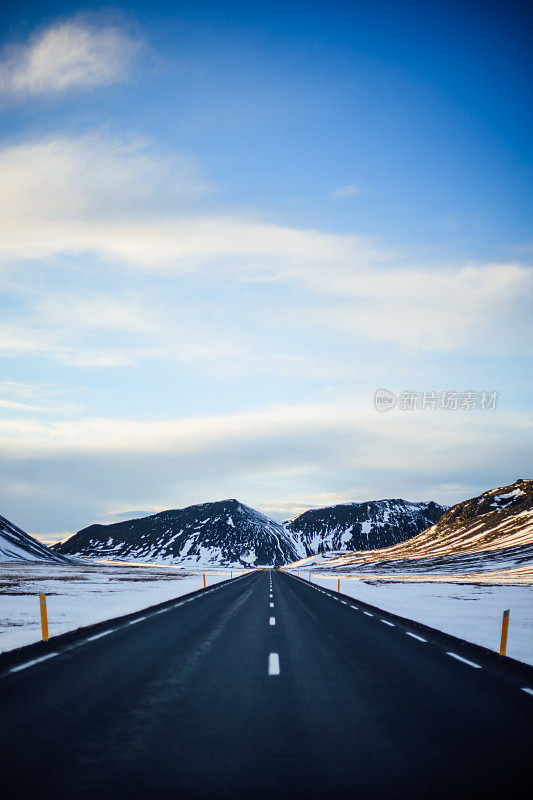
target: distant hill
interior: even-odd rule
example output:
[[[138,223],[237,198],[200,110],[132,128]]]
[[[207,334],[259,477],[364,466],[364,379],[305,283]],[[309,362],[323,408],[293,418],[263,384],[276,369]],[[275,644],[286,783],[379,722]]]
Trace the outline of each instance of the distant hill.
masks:
[[[433,502],[410,502],[400,499],[385,499],[373,501],[341,504],[307,511],[286,522],[285,526],[295,539],[299,550],[304,555],[311,555],[328,550],[374,550],[402,542],[415,536],[437,521],[446,512],[446,507]]]
[[[196,566],[223,566],[246,567],[259,565],[266,566],[279,566],[297,558],[299,553],[284,526],[234,499],[191,505],[183,509],[166,511],[147,517],[107,525],[95,524],[81,530],[65,541],[53,547],[58,553],[172,563]]]
[[[533,480],[518,479],[515,483],[486,491],[478,496],[452,506],[435,523],[416,536],[398,544],[370,552],[366,548],[347,552],[332,551],[300,560],[298,565],[357,572],[387,573],[440,570],[473,572],[488,569],[529,569],[533,559]]]
[[[0,515],[0,562],[13,561],[41,561],[66,562],[69,560],[60,554],[52,550],[29,535],[5,518]]]
[[[285,523],[279,523],[234,499],[189,506],[183,509],[165,511],[151,516],[106,525],[95,524],[81,530],[65,541],[54,546],[54,551],[62,554],[148,561],[196,566],[280,566],[311,553],[317,553],[332,547],[346,549],[355,547],[372,549],[401,541],[418,533],[439,518],[446,509],[435,503],[412,503],[401,500],[384,500],[340,505],[308,511]]]

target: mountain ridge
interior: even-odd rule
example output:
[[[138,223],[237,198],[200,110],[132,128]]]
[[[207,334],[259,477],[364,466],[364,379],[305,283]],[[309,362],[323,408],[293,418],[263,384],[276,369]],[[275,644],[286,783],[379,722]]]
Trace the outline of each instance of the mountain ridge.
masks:
[[[447,509],[434,501],[416,502],[396,498],[338,504],[305,511],[293,518],[284,522],[285,527],[295,536],[307,555],[311,555],[328,550],[347,550],[358,549],[373,550],[409,539],[436,522]]]
[[[349,528],[351,532],[346,540],[354,541],[354,524],[364,528],[365,541],[369,548],[400,541],[419,532],[443,512],[445,508],[433,502],[421,503],[399,500],[369,501],[310,510],[285,523],[273,520],[232,497],[224,500],[192,505],[179,509],[170,509],[146,516],[109,524],[95,524],[82,529],[66,540],[53,546],[55,551],[80,556],[151,560],[195,566],[280,566],[310,553],[309,536],[297,527],[309,519],[305,515],[338,514],[346,516],[346,508],[350,509]],[[328,540],[323,530],[315,535],[317,551],[327,548]],[[347,527],[341,519],[334,526],[334,535],[347,537]]]
[[[364,572],[374,571],[379,572],[449,568],[475,570],[494,567],[513,569],[529,564],[533,555],[533,480],[518,479],[514,483],[488,490],[451,507],[431,526],[414,537],[389,547],[371,551],[365,550],[336,552],[331,550],[316,557],[310,556],[293,563],[299,566],[318,566],[326,568],[342,568]]]
[[[148,559],[194,566],[225,566],[246,567],[262,565],[278,566],[299,555],[283,525],[270,519],[260,512],[233,498],[225,500],[192,505],[181,509],[171,509],[149,516],[105,525],[95,524],[81,530],[65,541],[53,546],[59,552],[103,557]],[[106,543],[101,542],[104,535],[108,538]]]
[[[66,563],[69,559],[51,549],[31,536],[13,523],[0,515],[0,562],[11,561],[48,561]]]

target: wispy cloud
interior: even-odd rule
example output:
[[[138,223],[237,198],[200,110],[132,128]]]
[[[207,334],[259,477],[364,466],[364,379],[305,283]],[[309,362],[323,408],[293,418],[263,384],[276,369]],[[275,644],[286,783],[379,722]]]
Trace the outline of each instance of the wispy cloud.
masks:
[[[24,417],[0,422],[0,498],[6,514],[16,485],[27,494],[33,485],[31,510],[19,523],[41,531],[80,527],[107,515],[181,506],[231,495],[285,517],[305,506],[389,496],[446,501],[462,499],[480,488],[502,484],[527,468],[530,458],[527,443],[528,422],[523,415],[498,410],[498,425],[488,413],[446,415],[394,411],[382,416],[368,407],[333,404],[285,406],[252,412],[150,421],[130,419],[82,418],[44,423]],[[46,521],[39,516],[47,508]]]
[[[80,404],[64,399],[64,389],[48,384],[28,384],[11,381],[0,381],[0,408],[5,412],[32,414],[62,415],[80,414]]]
[[[39,258],[64,253],[90,252],[143,269],[176,272],[196,271],[201,264],[225,261],[226,272],[235,259],[239,259],[238,269],[269,280],[281,264],[285,274],[293,261],[310,266],[352,260],[354,256],[376,259],[377,251],[364,237],[331,235],[320,231],[297,229],[261,221],[241,213],[200,212],[193,202],[209,192],[209,187],[189,160],[177,157],[168,158],[156,152],[145,142],[94,135],[77,138],[60,136],[41,141],[7,145],[0,149],[0,210],[2,214],[2,250],[6,257]]]
[[[324,298],[319,306],[309,305],[293,314],[293,321],[306,326],[317,325],[368,337],[378,343],[393,344],[402,349],[446,352],[460,350],[475,352],[503,352],[519,344],[523,349],[528,340],[529,316],[528,307],[533,299],[533,270],[519,263],[510,262],[499,264],[484,263],[451,265],[435,265],[431,268],[361,269],[356,282],[339,275],[330,281],[329,294],[333,294],[335,286],[342,301],[332,302],[332,298]]]
[[[177,276],[229,285],[282,283],[299,289],[298,304],[286,312],[269,307],[270,319],[277,317],[287,325],[325,326],[404,349],[450,351],[465,349],[503,351],[524,340],[533,283],[533,271],[520,263],[405,264],[397,254],[365,237],[283,226],[237,211],[221,213],[201,205],[210,187],[191,160],[157,153],[149,143],[96,135],[75,138],[66,136],[0,147],[0,254],[6,275],[55,258],[84,259],[88,256],[103,270],[111,266],[130,271],[133,281],[149,275],[170,280]],[[54,284],[55,301],[41,287],[38,307],[30,318],[3,321],[2,352],[54,354],[66,363],[117,366],[147,359],[186,357],[205,359],[207,353],[220,354],[220,337],[193,337],[191,347],[185,346],[174,321],[157,321],[158,310],[143,310],[142,289],[136,290],[141,299],[125,302],[121,296],[94,297],[60,297]],[[129,345],[120,349],[80,339],[80,332],[105,329],[131,332]],[[67,332],[77,330],[74,344]],[[15,278],[11,290],[18,291]]]
[[[56,94],[73,89],[87,89],[122,82],[129,78],[134,60],[142,45],[139,41],[117,26],[101,24],[85,16],[79,16],[57,23],[37,33],[26,43],[12,43],[4,48],[0,54],[0,92],[25,95]]]
[[[339,187],[333,191],[332,196],[339,199],[354,196],[360,193],[360,187],[356,184],[350,184]]]

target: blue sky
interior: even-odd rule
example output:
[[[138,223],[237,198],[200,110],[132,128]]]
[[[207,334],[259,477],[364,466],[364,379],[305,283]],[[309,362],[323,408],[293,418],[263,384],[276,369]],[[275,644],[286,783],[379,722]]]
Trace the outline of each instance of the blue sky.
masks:
[[[50,541],[94,521],[108,521],[232,495],[281,519],[312,506],[383,497],[452,502],[527,475],[531,459],[531,96],[530,13],[524,4],[412,3],[136,3],[125,6],[23,3],[2,11],[0,62],[0,226],[0,514]],[[373,396],[379,387],[395,392],[498,391],[496,410],[375,410]]]

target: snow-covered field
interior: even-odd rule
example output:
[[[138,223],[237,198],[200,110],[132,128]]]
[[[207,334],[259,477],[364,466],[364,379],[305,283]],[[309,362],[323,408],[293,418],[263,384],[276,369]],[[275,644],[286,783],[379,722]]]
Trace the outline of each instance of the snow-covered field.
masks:
[[[140,610],[147,607],[203,588],[203,573],[186,568],[106,562],[69,565],[37,562],[0,563],[0,651],[5,651],[41,640],[40,612],[38,592],[46,593],[50,637],[81,627]],[[230,570],[205,570],[207,586],[230,578]],[[243,573],[239,570],[233,577]]]
[[[310,577],[314,583],[336,590],[338,578],[341,577],[340,592],[390,612],[427,625],[447,633],[499,652],[503,610],[510,609],[510,620],[506,655],[533,665],[533,584],[509,585],[424,581],[374,580],[337,576],[328,578],[315,573]],[[301,577],[307,577],[307,573],[302,572]]]

